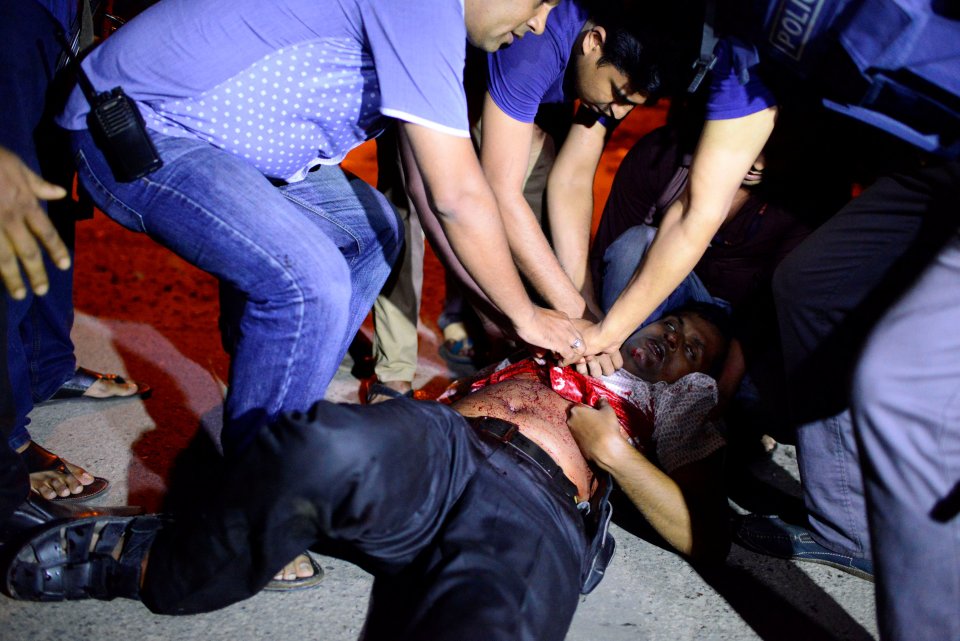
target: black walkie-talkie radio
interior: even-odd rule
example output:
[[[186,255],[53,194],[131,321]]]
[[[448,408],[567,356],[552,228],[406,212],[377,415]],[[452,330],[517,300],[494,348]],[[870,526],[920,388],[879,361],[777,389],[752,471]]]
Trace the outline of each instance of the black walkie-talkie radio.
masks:
[[[79,85],[91,108],[87,118],[87,125],[98,147],[103,153],[117,182],[130,182],[147,175],[160,168],[163,163],[147,132],[144,120],[133,101],[124,93],[121,87],[116,87],[108,92],[96,92],[70,47],[61,33],[60,38],[62,45],[76,68]]]

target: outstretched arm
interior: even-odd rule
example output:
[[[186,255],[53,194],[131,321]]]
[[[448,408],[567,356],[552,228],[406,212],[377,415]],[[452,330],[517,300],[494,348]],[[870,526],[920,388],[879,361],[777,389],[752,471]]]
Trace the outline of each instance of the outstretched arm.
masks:
[[[30,286],[37,295],[44,295],[47,291],[49,283],[43,261],[42,250],[46,250],[58,269],[67,269],[70,265],[69,252],[57,233],[52,223],[40,205],[40,200],[56,200],[64,197],[67,193],[63,188],[45,181],[28,168],[16,154],[0,146],[0,275],[12,298],[19,300],[26,296],[27,290],[20,273],[21,265],[27,277]]]
[[[579,290],[554,253],[523,193],[528,171],[535,124],[517,121],[499,108],[488,93],[484,101],[481,153],[481,165],[498,203],[513,255],[518,267],[534,287],[553,308],[573,318],[585,316],[586,304]],[[583,230],[583,225],[567,219],[564,215],[550,213],[554,231],[563,226],[567,235]],[[587,244],[589,237],[589,218],[582,243]],[[548,185],[548,197],[554,186],[552,170]],[[592,172],[588,185],[592,196]],[[561,161],[563,153],[562,149],[557,161]]]
[[[681,467],[668,474],[664,473],[628,442],[611,407],[603,400],[598,410],[585,405],[573,406],[567,423],[584,456],[612,475],[628,497],[657,532],[679,552],[696,560],[717,561],[724,559],[729,550],[730,542],[726,519],[726,500],[721,488],[721,455],[716,453],[704,459]]]
[[[454,136],[404,121],[400,131],[407,178],[408,192],[419,213],[427,230],[436,229],[438,223],[455,256],[486,296],[510,321],[518,336],[529,344],[555,353],[562,358],[578,359],[582,349],[579,340],[581,336],[566,314],[534,306],[526,294],[513,261],[495,198],[484,176],[470,140]]]
[[[607,139],[607,129],[597,121],[590,126],[576,122],[571,127],[548,178],[547,193],[548,212],[554,248],[560,264],[594,317],[602,317],[597,303],[588,266],[590,235],[594,210],[593,188],[595,177]]]
[[[777,110],[771,107],[750,115],[733,119],[707,121],[692,162],[687,191],[667,210],[656,236],[639,268],[602,322],[584,332],[588,354],[613,353],[694,268],[729,212],[733,198],[744,176],[761,151],[773,128]]]

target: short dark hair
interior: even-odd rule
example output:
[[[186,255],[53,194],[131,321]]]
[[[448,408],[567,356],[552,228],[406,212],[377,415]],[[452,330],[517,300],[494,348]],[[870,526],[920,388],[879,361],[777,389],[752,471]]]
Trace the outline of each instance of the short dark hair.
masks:
[[[599,65],[610,64],[630,79],[631,89],[646,94],[648,104],[663,96],[674,95],[685,90],[693,76],[692,64],[697,59],[702,28],[703,0],[671,0],[667,2],[643,0],[599,0],[590,5],[593,24],[604,28],[606,35]]]
[[[729,349],[730,341],[734,338],[733,321],[728,310],[718,305],[710,303],[697,301],[690,301],[663,313],[663,317],[670,316],[676,316],[681,314],[698,316],[716,327],[718,331],[725,340],[725,344],[707,373],[717,379],[722,371]]]

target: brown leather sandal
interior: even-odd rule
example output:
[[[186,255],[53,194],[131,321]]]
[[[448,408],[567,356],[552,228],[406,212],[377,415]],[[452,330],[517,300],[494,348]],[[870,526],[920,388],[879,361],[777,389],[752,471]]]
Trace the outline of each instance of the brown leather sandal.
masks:
[[[65,475],[72,474],[62,459],[53,453],[31,440],[26,449],[20,454],[29,473],[48,472],[54,472]],[[103,494],[109,487],[109,481],[100,477],[94,477],[93,483],[83,486],[82,492],[65,496],[57,496],[53,501],[75,502],[84,501]]]

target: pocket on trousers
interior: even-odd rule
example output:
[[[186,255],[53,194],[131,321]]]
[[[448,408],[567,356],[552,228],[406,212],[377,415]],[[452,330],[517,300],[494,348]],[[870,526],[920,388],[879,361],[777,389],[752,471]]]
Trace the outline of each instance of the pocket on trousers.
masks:
[[[78,149],[75,158],[83,188],[87,191],[96,206],[112,219],[124,227],[132,231],[144,233],[146,229],[142,216],[118,199],[98,177],[83,150]]]
[[[587,530],[592,536],[584,561],[581,573],[581,594],[586,595],[593,591],[603,578],[606,568],[615,552],[615,541],[609,530],[613,510],[610,498],[613,485],[612,479],[608,475],[604,475],[605,483],[601,483],[601,488],[597,490],[599,501],[595,501],[588,516]]]

